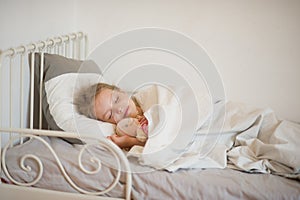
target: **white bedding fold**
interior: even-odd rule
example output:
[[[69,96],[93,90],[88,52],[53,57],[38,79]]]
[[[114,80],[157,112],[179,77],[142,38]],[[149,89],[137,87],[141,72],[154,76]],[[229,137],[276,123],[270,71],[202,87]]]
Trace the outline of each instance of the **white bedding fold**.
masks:
[[[300,167],[300,158],[298,154],[300,151],[300,124],[278,120],[272,110],[254,108],[241,103],[229,102],[219,102],[215,104],[213,114],[210,109],[205,110],[206,117],[202,112],[202,117],[197,123],[202,125],[200,129],[192,131],[187,129],[180,129],[179,124],[180,110],[176,102],[171,103],[165,100],[174,97],[165,95],[163,99],[157,100],[155,106],[148,105],[145,114],[150,123],[149,128],[149,138],[144,148],[133,148],[127,155],[138,157],[140,163],[146,165],[159,169],[163,168],[170,171],[175,171],[181,168],[224,168],[228,166],[234,168],[250,172],[254,172],[273,173],[293,177],[299,177]],[[179,136],[184,145],[181,146],[176,143],[171,143]],[[162,112],[164,116],[164,126],[158,126]],[[152,137],[154,128],[160,127],[159,131]],[[197,117],[196,113],[191,113],[190,118]],[[203,102],[208,106],[210,101],[202,101]],[[194,135],[185,139],[184,135]],[[158,92],[152,89],[153,96]],[[161,110],[156,110],[159,104]],[[164,99],[164,104],[160,104]]]
[[[176,161],[180,157],[191,142],[198,127],[204,123],[210,115],[212,107],[211,99],[206,90],[199,92],[196,97],[191,89],[182,87],[165,87],[157,85],[152,85],[152,86],[141,91],[135,95],[143,110],[145,110],[144,114],[149,123],[148,140],[142,151],[140,147],[133,147],[127,155],[139,157],[138,158],[141,164],[151,166],[157,169],[165,168]],[[202,112],[197,112],[199,108]]]

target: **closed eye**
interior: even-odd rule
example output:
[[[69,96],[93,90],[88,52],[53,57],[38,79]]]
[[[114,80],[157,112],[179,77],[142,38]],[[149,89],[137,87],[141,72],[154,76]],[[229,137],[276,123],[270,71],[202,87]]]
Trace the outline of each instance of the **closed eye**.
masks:
[[[119,101],[119,96],[115,99],[115,103],[118,103]]]

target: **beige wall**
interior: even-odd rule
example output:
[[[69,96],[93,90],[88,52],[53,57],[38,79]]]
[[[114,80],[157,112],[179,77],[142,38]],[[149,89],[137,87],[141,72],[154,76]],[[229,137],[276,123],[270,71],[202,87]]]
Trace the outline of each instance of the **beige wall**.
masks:
[[[15,45],[25,44],[57,35],[68,33],[71,31],[75,31],[75,21],[74,10],[76,1],[70,0],[53,0],[49,1],[43,0],[28,0],[24,1],[20,0],[0,0],[0,49],[4,49],[17,46]]]
[[[92,0],[82,1],[78,0],[76,6],[77,27],[89,33],[92,48],[112,35],[139,27],[158,27],[172,29],[183,33],[191,37],[204,47],[216,65],[223,79],[226,90],[227,97],[233,100],[245,102],[252,105],[262,107],[270,107],[275,110],[279,117],[300,122],[300,39],[300,1],[296,0],[235,0],[219,1],[215,0],[195,1],[172,0],[148,1],[100,1]]]
[[[54,35],[67,33],[77,30],[86,31],[90,37],[90,46],[92,50],[98,44],[114,34],[140,27],[158,27],[172,29],[188,35],[204,47],[216,65],[223,79],[227,97],[233,100],[242,101],[260,107],[272,107],[280,117],[300,122],[300,78],[300,38],[300,1],[296,0],[229,0],[225,1],[209,0],[202,1],[166,0],[147,1],[143,0],[136,1],[112,0],[107,1],[89,0],[40,1],[36,0],[18,1],[0,0],[0,49],[43,39]]]

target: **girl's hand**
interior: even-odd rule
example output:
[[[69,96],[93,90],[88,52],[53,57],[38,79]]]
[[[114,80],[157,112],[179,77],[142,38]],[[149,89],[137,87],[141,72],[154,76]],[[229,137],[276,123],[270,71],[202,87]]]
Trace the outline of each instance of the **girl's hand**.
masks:
[[[128,135],[119,136],[115,134],[112,135],[107,137],[109,139],[121,148],[130,148],[135,145],[145,146],[145,142],[141,142],[134,137],[126,136]]]
[[[138,119],[138,120],[144,133],[146,133],[148,136],[148,121],[146,117],[144,116],[143,116]]]
[[[138,118],[138,120],[141,126],[146,125],[148,125],[148,121],[146,117],[144,116],[142,116]]]

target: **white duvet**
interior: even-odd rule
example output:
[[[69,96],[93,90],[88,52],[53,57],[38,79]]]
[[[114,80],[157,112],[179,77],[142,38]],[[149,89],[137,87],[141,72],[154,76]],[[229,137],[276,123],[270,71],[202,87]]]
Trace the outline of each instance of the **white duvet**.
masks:
[[[247,106],[241,103],[227,102],[220,102],[212,104],[211,100],[207,94],[197,94],[197,106],[193,105],[190,91],[180,88],[169,90],[163,87],[153,86],[136,95],[139,102],[142,102],[142,107],[149,122],[149,137],[145,147],[135,146],[128,152],[128,156],[135,156],[141,164],[151,166],[157,169],[165,169],[171,171],[175,171],[181,168],[222,168],[229,167],[251,172],[255,172],[272,173],[292,177],[299,177],[300,167],[300,124],[282,120],[278,120],[272,110],[268,109],[259,109]],[[186,111],[183,109],[190,109],[192,104],[195,109]],[[186,125],[190,120],[191,126]],[[190,115],[184,115],[187,111]],[[174,93],[169,91],[180,91]]]

